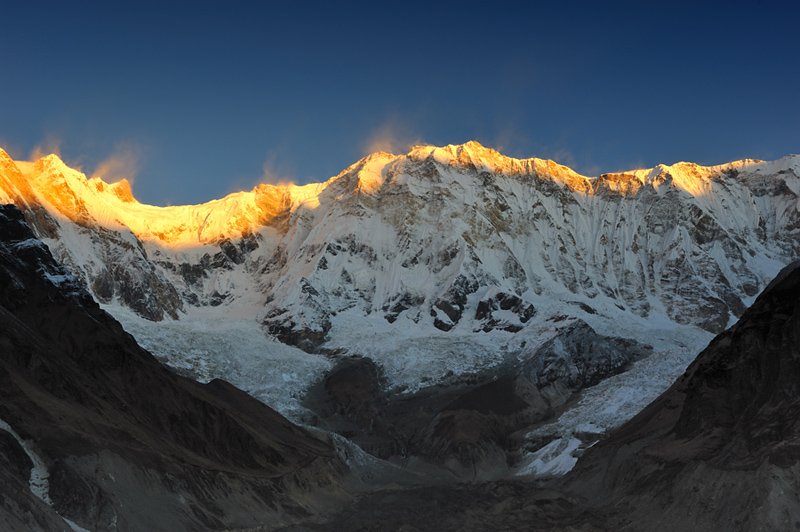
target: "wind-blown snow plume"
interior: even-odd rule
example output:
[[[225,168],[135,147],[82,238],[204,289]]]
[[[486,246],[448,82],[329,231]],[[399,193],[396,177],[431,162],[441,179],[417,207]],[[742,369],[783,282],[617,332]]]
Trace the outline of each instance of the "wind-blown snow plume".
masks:
[[[424,144],[424,141],[417,135],[413,134],[412,128],[395,118],[386,121],[374,130],[367,139],[363,142],[363,151],[366,155],[378,152],[395,153],[402,153],[408,150],[412,146]]]
[[[141,150],[130,144],[121,144],[116,146],[112,154],[100,162],[92,173],[92,177],[96,177],[110,183],[113,183],[123,179],[127,180],[131,184],[134,182],[139,169],[139,163],[141,159]]]

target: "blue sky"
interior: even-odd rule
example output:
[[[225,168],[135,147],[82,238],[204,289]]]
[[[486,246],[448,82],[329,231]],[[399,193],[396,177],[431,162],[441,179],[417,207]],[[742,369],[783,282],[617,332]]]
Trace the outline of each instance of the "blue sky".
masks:
[[[36,149],[58,149],[65,160],[91,173],[101,167],[110,181],[124,174],[135,174],[134,192],[141,201],[158,204],[202,202],[265,180],[319,181],[333,175],[374,147],[404,148],[408,143],[423,142],[441,145],[475,139],[511,155],[549,157],[587,174],[686,160],[709,164],[746,157],[771,158],[800,151],[800,11],[795,2],[764,1],[718,2],[549,2],[440,2],[345,3],[279,2],[20,2],[4,6],[0,35],[0,144],[18,158],[26,158]]]

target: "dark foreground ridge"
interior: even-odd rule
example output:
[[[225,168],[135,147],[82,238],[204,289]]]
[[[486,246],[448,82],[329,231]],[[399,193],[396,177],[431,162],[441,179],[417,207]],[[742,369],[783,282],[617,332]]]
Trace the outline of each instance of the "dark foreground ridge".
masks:
[[[330,442],[295,426],[273,410],[220,379],[204,385],[173,374],[137,345],[115,320],[99,308],[79,282],[54,261],[46,246],[35,237],[15,206],[0,206],[0,457],[0,530],[68,530],[64,517],[89,530],[187,530],[235,528],[288,524],[328,510],[346,496],[338,487],[344,468]],[[49,479],[30,490],[31,468],[38,458],[49,471]]]
[[[639,528],[662,530],[800,530],[800,261],[785,268],[732,328],[716,337],[674,385],[638,415],[585,454],[569,477],[569,488],[601,504],[613,504],[622,509]]]

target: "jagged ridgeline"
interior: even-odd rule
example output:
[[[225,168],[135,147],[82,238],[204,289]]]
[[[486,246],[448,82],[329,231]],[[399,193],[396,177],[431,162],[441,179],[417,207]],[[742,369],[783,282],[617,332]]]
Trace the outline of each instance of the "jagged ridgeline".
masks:
[[[519,331],[552,299],[572,301],[586,312],[622,313],[645,318],[656,316],[718,332],[728,326],[780,267],[800,253],[800,217],[798,210],[800,156],[769,162],[746,160],[710,167],[685,163],[588,178],[549,160],[510,158],[474,142],[441,148],[418,146],[402,156],[376,152],[323,183],[300,186],[261,185],[199,206],[154,207],[137,203],[126,181],[110,184],[86,177],[51,155],[34,162],[16,162],[0,152],[0,200],[17,204],[60,261],[68,264],[101,303],[115,302],[150,320],[175,319],[190,307],[224,305],[259,299],[262,324],[282,341],[313,351],[352,321],[368,315],[394,327],[463,332]]]

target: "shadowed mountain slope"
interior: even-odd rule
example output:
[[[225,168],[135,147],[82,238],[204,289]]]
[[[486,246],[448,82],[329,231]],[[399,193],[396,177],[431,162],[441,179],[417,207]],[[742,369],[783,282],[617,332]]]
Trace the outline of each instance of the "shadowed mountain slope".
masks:
[[[0,421],[0,486],[0,527],[4,530],[67,529],[59,514],[86,528],[138,530],[226,529],[285,523],[325,510],[326,505],[343,497],[337,486],[344,470],[331,443],[302,430],[265,405],[220,379],[203,385],[174,374],[137,345],[119,324],[99,307],[71,274],[55,263],[46,246],[36,239],[17,208],[0,206]]]

